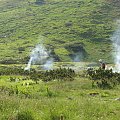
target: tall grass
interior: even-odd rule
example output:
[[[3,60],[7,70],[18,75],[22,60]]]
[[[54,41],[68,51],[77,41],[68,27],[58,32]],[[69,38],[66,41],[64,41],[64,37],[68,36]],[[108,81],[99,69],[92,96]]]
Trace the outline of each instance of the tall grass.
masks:
[[[84,78],[75,79],[77,80],[62,82],[54,81],[43,84],[32,85],[37,89],[34,89],[34,93],[38,97],[29,98],[28,96],[27,98],[20,96],[13,94],[15,95],[8,96],[10,95],[3,93],[5,92],[1,92],[0,97],[0,120],[7,120],[13,119],[11,120],[16,120],[16,118],[19,120],[49,120],[59,120],[63,118],[63,120],[104,120],[118,120],[120,116],[120,106],[119,101],[116,101],[115,98],[118,98],[120,95],[119,91],[119,87],[117,87],[112,90],[101,90],[97,88],[94,88],[90,87],[91,83],[90,81]],[[98,93],[97,95],[93,96],[92,97],[91,93]],[[32,87],[28,88],[32,90]]]

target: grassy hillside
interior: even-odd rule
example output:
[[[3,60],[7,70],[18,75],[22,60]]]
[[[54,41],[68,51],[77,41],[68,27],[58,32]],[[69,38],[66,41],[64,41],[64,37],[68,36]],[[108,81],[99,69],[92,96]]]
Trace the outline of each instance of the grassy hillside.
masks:
[[[115,20],[120,17],[120,12],[118,1],[114,2],[111,0],[0,0],[0,41],[0,59],[1,63],[21,63],[26,62],[29,58],[29,54],[31,50],[36,46],[41,40],[47,48],[50,49],[53,56],[56,60],[63,61],[72,61],[76,55],[79,55],[81,60],[88,61],[95,61],[101,58],[103,58],[109,62],[111,59],[111,53],[112,47],[110,37],[115,29]]]

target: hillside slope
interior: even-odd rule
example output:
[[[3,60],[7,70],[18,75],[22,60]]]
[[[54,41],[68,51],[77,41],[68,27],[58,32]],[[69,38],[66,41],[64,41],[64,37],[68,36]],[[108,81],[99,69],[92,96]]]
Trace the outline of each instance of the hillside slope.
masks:
[[[112,34],[115,29],[115,20],[120,18],[120,9],[119,4],[119,0],[115,2],[111,0],[0,0],[0,41],[0,59],[1,63],[26,63],[29,58],[30,51],[34,48],[36,44],[40,43],[40,41],[50,50],[53,57],[58,61],[73,61],[77,58],[83,61],[95,61],[102,58],[109,62],[112,60],[111,57],[112,44],[110,38]]]

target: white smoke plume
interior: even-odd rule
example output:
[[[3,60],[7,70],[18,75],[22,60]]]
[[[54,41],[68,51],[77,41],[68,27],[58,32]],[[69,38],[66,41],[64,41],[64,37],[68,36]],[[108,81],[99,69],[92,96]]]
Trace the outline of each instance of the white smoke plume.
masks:
[[[49,57],[50,57],[49,53],[50,54],[48,50],[47,52],[47,49],[42,45],[44,44],[39,44],[37,45],[36,46],[32,51],[30,55],[30,58],[26,68],[24,69],[26,70],[30,70],[32,64],[40,64],[45,65],[45,69],[47,69],[47,65],[48,65],[48,69],[50,69],[50,64],[52,67],[52,63],[53,63]],[[50,61],[52,62],[49,62]]]
[[[82,52],[77,52],[73,57],[73,62],[79,62],[83,59],[83,55]]]
[[[114,55],[113,53],[114,57],[115,66],[114,71],[116,72],[120,72],[120,26],[114,33],[112,37],[111,38],[111,39],[113,43],[114,51]]]
[[[53,69],[53,62],[54,62],[53,58],[49,58],[43,66],[44,69],[47,70]]]

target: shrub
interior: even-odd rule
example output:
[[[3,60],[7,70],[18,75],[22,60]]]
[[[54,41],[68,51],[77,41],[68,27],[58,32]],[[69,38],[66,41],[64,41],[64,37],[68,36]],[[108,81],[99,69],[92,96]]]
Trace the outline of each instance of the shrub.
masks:
[[[22,75],[29,76],[29,78],[33,80],[37,83],[37,81],[41,80],[40,79],[46,82],[53,80],[68,81],[68,80],[70,81],[74,80],[74,78],[76,75],[75,71],[69,68],[60,68],[47,71],[38,71],[34,69],[32,69],[29,71],[23,69],[23,68],[16,66],[12,67],[6,67],[0,68],[0,75]],[[10,76],[10,81],[12,82],[14,81],[15,83],[16,79],[12,77],[11,78]]]
[[[16,120],[34,120],[33,116],[32,116],[31,112],[27,111],[20,111],[22,112],[18,112],[18,114],[16,116]]]
[[[93,80],[92,86],[93,84],[93,87],[95,82],[97,86],[104,89],[105,88],[112,88],[118,84],[120,83],[120,73],[115,73],[111,70],[113,69],[107,70],[105,70],[100,68],[96,70],[92,69],[90,69],[87,71],[87,75],[88,74],[90,79]]]

